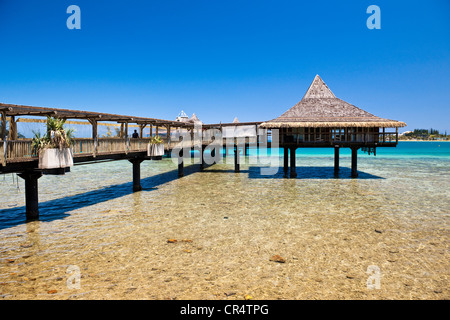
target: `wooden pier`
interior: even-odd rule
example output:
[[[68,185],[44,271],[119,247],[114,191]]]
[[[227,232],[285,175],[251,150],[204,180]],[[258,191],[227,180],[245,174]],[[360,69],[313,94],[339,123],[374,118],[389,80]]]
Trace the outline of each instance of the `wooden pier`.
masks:
[[[164,145],[165,154],[170,156],[173,149],[180,145],[180,141],[171,141],[171,131],[183,129],[186,134],[193,135],[195,127],[194,123],[138,117],[83,111],[5,104],[0,103],[1,120],[0,135],[0,174],[17,173],[25,182],[26,216],[28,220],[35,220],[39,218],[38,200],[38,179],[44,174],[50,174],[54,175],[65,174],[70,168],[51,170],[38,169],[39,158],[32,146],[32,139],[18,139],[16,117],[23,116],[45,117],[50,116],[65,119],[80,119],[87,120],[92,127],[92,138],[74,138],[72,149],[74,165],[94,163],[109,160],[128,160],[132,165],[133,192],[142,190],[140,183],[140,166],[143,161],[153,159],[147,155],[147,149],[151,140],[151,136],[158,135],[158,129],[163,128],[167,136],[162,138]],[[98,137],[98,124],[102,122],[115,122],[121,125],[119,137]],[[254,126],[256,133],[261,122],[245,122],[243,123],[224,123],[203,125],[201,130],[215,129],[222,133],[222,128],[244,126]],[[139,131],[139,138],[130,138],[127,127],[131,124],[138,125]],[[184,158],[181,150],[178,161],[178,176],[183,177]],[[182,143],[183,149],[199,149],[198,141],[191,140],[188,145]],[[202,151],[215,140],[210,137],[201,140],[200,147]],[[242,146],[235,146],[239,149],[247,150],[251,139],[247,138]],[[143,137],[144,128],[150,126],[150,137]],[[7,122],[9,125],[9,136],[6,135]],[[227,148],[225,139],[220,147]],[[200,168],[206,167],[203,160]],[[235,162],[239,167],[239,156]]]
[[[240,122],[198,125],[194,122],[185,122],[84,111],[5,104],[0,103],[1,124],[0,133],[0,174],[17,173],[25,182],[26,216],[27,220],[39,219],[38,180],[43,174],[65,174],[70,168],[46,170],[39,169],[39,158],[32,146],[32,139],[19,139],[17,129],[18,116],[48,117],[84,120],[84,124],[92,125],[92,138],[74,138],[72,149],[74,165],[85,164],[108,160],[128,160],[132,165],[133,192],[142,191],[140,168],[141,163],[152,158],[148,156],[147,149],[153,135],[159,135],[159,128],[165,129],[166,135],[163,140],[166,155],[176,154],[179,178],[184,175],[184,158],[194,150],[201,152],[200,170],[206,167],[204,154],[206,149],[211,150],[211,158],[216,158],[216,151],[223,152],[226,157],[232,149],[234,156],[234,172],[240,172],[240,155],[246,155],[250,146],[271,148],[270,134],[284,152],[283,170],[286,178],[297,178],[296,163],[296,150],[303,148],[334,148],[334,174],[339,176],[339,154],[341,148],[351,148],[351,177],[357,177],[357,153],[359,149],[374,154],[379,147],[395,147],[398,143],[398,128],[407,125],[401,122],[379,118],[336,98],[317,75],[302,101],[276,119],[266,122]],[[118,137],[98,137],[98,125],[104,122],[114,122],[120,128]],[[243,127],[252,128],[252,134],[239,137],[227,134],[228,129],[236,130]],[[181,132],[190,139],[179,141],[172,141],[172,133]],[[139,128],[138,137],[130,138],[128,132],[129,125]],[[149,137],[144,137],[143,132],[147,126],[151,127]],[[5,134],[9,122],[9,135]],[[387,128],[395,128],[395,131],[386,131]]]

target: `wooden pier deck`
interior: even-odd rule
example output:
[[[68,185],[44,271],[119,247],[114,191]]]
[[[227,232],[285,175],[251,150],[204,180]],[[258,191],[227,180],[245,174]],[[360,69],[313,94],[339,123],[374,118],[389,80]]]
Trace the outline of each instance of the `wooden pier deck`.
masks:
[[[65,119],[85,119],[92,127],[92,138],[75,138],[72,150],[74,164],[85,164],[108,160],[127,160],[132,163],[133,191],[140,191],[140,164],[145,160],[152,159],[146,154],[151,137],[143,137],[144,129],[150,125],[150,136],[158,135],[158,129],[162,127],[166,132],[166,136],[163,140],[166,155],[170,155],[175,148],[178,159],[178,176],[183,177],[183,151],[197,149],[203,153],[208,146],[214,158],[217,150],[233,150],[235,172],[239,172],[240,154],[246,154],[250,145],[268,148],[272,147],[269,137],[274,130],[262,129],[263,135],[259,127],[262,122],[203,124],[199,126],[192,122],[184,122],[74,110],[23,106],[0,103],[1,122],[0,135],[0,174],[15,173],[25,180],[26,220],[35,220],[39,218],[38,187],[38,179],[44,174],[63,174],[70,169],[54,170],[39,170],[39,157],[33,149],[31,139],[19,139],[17,129],[17,116],[45,117],[50,116]],[[386,132],[383,127],[381,131],[364,131],[359,134],[345,131],[338,135],[330,134],[326,130],[297,136],[296,140],[288,139],[284,135],[278,139],[278,135],[272,136],[279,148],[284,149],[284,167],[285,177],[288,177],[289,165],[290,161],[290,177],[296,177],[295,162],[295,149],[300,148],[335,148],[335,173],[339,172],[339,148],[352,148],[352,176],[357,176],[357,149],[363,149],[373,153],[377,147],[395,147],[398,142],[398,132]],[[119,137],[99,137],[97,125],[102,121],[120,123]],[[226,136],[224,128],[238,128],[244,126],[254,128],[254,134],[237,138]],[[201,140],[186,140],[180,153],[180,142],[170,137],[175,130],[191,137],[198,136]],[[129,123],[139,128],[139,138],[130,138],[128,134]],[[219,134],[213,137],[207,132],[208,128]],[[9,136],[5,134],[9,122]],[[201,169],[205,165],[202,156]]]

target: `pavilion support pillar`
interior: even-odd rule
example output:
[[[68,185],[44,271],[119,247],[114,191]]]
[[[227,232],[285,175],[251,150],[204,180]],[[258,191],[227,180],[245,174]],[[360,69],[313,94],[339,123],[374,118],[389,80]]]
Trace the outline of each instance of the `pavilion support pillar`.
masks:
[[[297,148],[296,147],[292,147],[291,149],[290,147],[290,177],[293,178],[297,177],[296,168],[296,161],[295,152]]]
[[[25,180],[25,190],[26,212],[26,221],[39,220],[39,213],[38,190],[38,180],[42,175],[42,171],[28,171],[18,174],[18,176]]]
[[[142,189],[142,187],[140,183],[141,179],[140,178],[140,165],[143,160],[142,158],[132,158],[134,159],[129,159],[133,166],[133,192],[141,191]]]
[[[284,172],[284,177],[286,178],[288,177],[289,165],[289,148],[285,147],[284,148],[284,158],[283,156],[284,164],[283,170]]]
[[[357,166],[357,150],[360,148],[356,147],[352,147],[351,150],[351,177],[354,178],[358,177]]]
[[[339,171],[339,150],[340,152],[339,146],[335,146],[334,151],[334,174],[337,175],[338,175]]]

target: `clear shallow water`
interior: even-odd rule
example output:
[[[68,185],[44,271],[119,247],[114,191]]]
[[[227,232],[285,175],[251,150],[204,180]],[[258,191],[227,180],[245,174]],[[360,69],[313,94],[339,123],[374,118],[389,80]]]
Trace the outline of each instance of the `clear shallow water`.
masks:
[[[432,299],[449,298],[448,287],[449,266],[448,259],[450,195],[450,142],[403,142],[396,148],[379,148],[376,157],[360,154],[358,179],[350,179],[350,154],[342,150],[340,178],[333,178],[333,150],[302,149],[297,157],[298,179],[283,179],[281,170],[274,176],[262,176],[258,164],[241,164],[241,173],[233,173],[233,164],[217,164],[200,173],[196,165],[186,166],[184,178],[178,180],[176,167],[170,159],[143,162],[141,166],[142,192],[132,194],[131,163],[122,161],[76,166],[66,176],[44,176],[39,181],[41,222],[24,223],[24,185],[19,177],[18,186],[13,175],[0,176],[0,298],[87,299],[166,299],[241,299],[245,293],[263,299],[369,298]],[[368,278],[367,269],[371,264],[381,268],[382,282],[380,290],[368,290],[366,284]],[[82,276],[80,289],[69,289],[66,282],[68,265],[79,266]],[[287,259],[285,264],[270,262],[269,258],[277,253]],[[167,239],[179,239],[176,244],[168,244]],[[252,150],[248,162],[255,156]]]

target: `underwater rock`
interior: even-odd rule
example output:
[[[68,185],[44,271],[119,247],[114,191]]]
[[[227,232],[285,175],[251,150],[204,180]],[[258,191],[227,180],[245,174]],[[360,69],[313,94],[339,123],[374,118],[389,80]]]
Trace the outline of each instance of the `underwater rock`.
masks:
[[[281,263],[285,263],[287,261],[284,258],[278,255],[276,255],[272,256],[269,260],[275,262]]]

